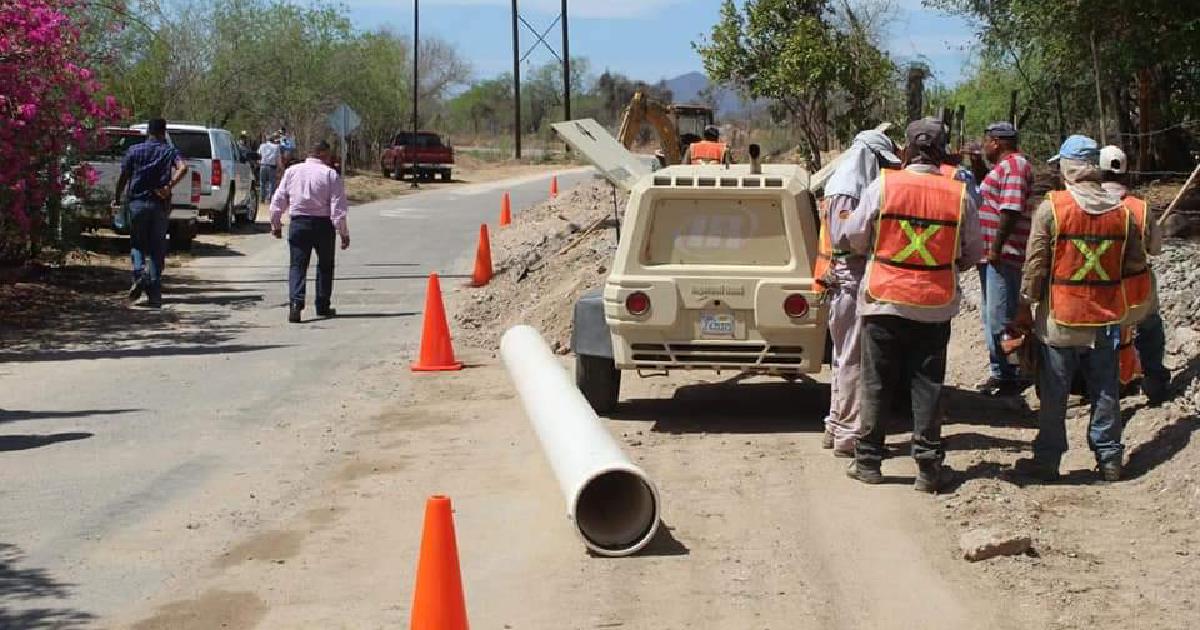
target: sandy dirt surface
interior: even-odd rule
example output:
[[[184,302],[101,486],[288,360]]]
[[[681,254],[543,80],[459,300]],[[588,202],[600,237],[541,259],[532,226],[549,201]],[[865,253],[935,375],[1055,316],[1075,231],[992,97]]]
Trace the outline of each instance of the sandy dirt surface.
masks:
[[[1196,620],[1199,445],[1190,439],[1198,425],[1183,374],[1176,400],[1162,409],[1146,409],[1140,396],[1127,399],[1130,481],[1103,485],[1091,482],[1079,408],[1073,413],[1067,481],[1050,486],[1030,485],[1006,474],[1012,462],[1029,449],[1034,401],[999,401],[969,391],[984,371],[977,312],[967,309],[954,324],[947,424],[949,463],[962,474],[950,493],[933,497],[911,491],[915,467],[904,454],[910,437],[899,428],[888,440],[898,456],[885,463],[886,485],[871,488],[844,478],[845,463],[818,446],[829,393],[824,373],[811,383],[697,374],[625,381],[620,409],[605,421],[616,439],[655,482],[662,498],[664,527],[646,550],[633,558],[607,559],[589,555],[570,527],[560,491],[493,349],[505,326],[530,322],[563,347],[575,295],[602,282],[612,245],[611,197],[605,184],[564,191],[558,200],[518,211],[513,227],[492,232],[499,277],[489,289],[469,289],[456,282],[469,267],[480,216],[494,217],[492,198],[411,197],[352,210],[352,225],[362,237],[343,264],[336,305],[351,318],[282,328],[278,287],[256,298],[244,292],[278,281],[281,252],[248,246],[245,235],[214,237],[209,246],[230,252],[189,263],[175,298],[221,297],[221,318],[183,306],[172,316],[196,337],[186,370],[160,360],[144,367],[187,406],[185,413],[139,416],[130,435],[96,425],[97,437],[30,452],[7,476],[38,470],[37,501],[59,491],[84,508],[23,543],[38,554],[0,548],[0,576],[45,576],[70,604],[71,580],[90,590],[83,612],[62,612],[55,627],[125,627],[147,629],[396,627],[407,624],[424,502],[432,493],[452,496],[468,607],[474,628],[522,629],[661,628],[1184,628]],[[406,368],[415,350],[423,272],[441,269],[463,372],[412,376]],[[88,470],[89,481],[58,478],[88,453],[67,450],[107,440],[138,446],[146,465],[177,457],[177,464],[142,489],[137,467],[123,478],[132,491],[88,509],[90,484],[110,469]],[[5,376],[27,388],[64,369],[77,370],[78,380],[44,395],[106,410],[111,362],[23,364],[13,356],[46,350],[34,342],[10,354]],[[1029,554],[970,564],[961,558],[959,535],[985,526],[1031,535]],[[1194,365],[1200,342],[1173,332],[1171,366]],[[110,331],[117,352],[136,343],[122,369],[161,339],[123,339]],[[195,436],[187,427],[197,422],[210,429]],[[102,589],[93,582],[102,578],[121,585]]]

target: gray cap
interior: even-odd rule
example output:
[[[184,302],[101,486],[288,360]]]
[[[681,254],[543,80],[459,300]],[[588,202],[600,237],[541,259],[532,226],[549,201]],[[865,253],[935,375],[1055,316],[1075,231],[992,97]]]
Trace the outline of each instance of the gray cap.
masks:
[[[1011,122],[1003,121],[992,123],[985,128],[985,135],[995,138],[1018,138],[1018,130]]]
[[[911,122],[908,126],[906,132],[906,146],[914,148],[934,148],[944,152],[947,142],[947,137],[943,122],[935,118],[927,117]]]

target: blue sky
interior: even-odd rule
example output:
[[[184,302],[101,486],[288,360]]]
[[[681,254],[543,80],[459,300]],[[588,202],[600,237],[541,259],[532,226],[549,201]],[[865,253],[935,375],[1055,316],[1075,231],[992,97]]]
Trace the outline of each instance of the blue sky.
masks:
[[[587,57],[595,75],[607,68],[649,82],[703,69],[690,44],[709,30],[718,17],[720,0],[569,0],[572,57]],[[421,0],[421,34],[435,34],[455,44],[472,64],[477,79],[490,77],[511,69],[510,0]],[[920,0],[892,0],[898,15],[889,28],[887,47],[901,62],[924,54],[932,66],[937,80],[950,86],[960,78],[966,55],[965,48],[973,39],[973,28],[962,20],[922,7]],[[401,31],[411,32],[413,0],[343,0],[358,28],[389,25]],[[557,14],[561,0],[519,0],[522,14],[540,31],[551,24]],[[528,62],[538,66],[553,58],[544,50],[535,50]],[[528,48],[536,39],[522,26],[522,48]],[[561,37],[557,26],[547,38],[557,48]]]

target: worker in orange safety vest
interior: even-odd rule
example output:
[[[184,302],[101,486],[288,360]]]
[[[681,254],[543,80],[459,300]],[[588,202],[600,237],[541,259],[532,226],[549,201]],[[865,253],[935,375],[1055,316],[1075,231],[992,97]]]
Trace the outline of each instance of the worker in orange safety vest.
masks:
[[[732,164],[732,157],[728,145],[720,141],[720,129],[710,124],[703,131],[703,139],[689,145],[684,153],[683,163],[693,165],[716,164]]]
[[[860,437],[848,476],[868,484],[882,483],[881,463],[885,456],[886,419],[893,403],[909,393],[913,425],[911,450],[919,469],[913,488],[925,492],[938,492],[949,482],[950,472],[943,464],[944,452],[941,436],[941,397],[951,323],[960,306],[959,273],[972,269],[983,253],[977,206],[964,183],[941,175],[939,168],[946,158],[946,131],[941,121],[928,118],[911,122],[906,131],[905,169],[885,172],[867,188],[846,225],[846,239],[851,252],[869,257],[857,307],[861,322]]]
[[[1132,321],[1123,279],[1146,270],[1142,238],[1120,196],[1102,188],[1098,145],[1090,137],[1069,136],[1051,162],[1058,163],[1067,190],[1051,192],[1034,213],[1019,297],[1022,305],[1011,327],[1021,334],[1035,333],[1041,343],[1037,379],[1041,404],[1038,414],[1039,432],[1033,443],[1034,457],[1017,461],[1016,472],[1045,481],[1058,479],[1061,458],[1068,448],[1065,419],[1072,378],[1077,368],[1083,370],[1091,406],[1088,441],[1096,460],[1099,477],[1109,482],[1121,479],[1123,465],[1122,421],[1119,404],[1119,352],[1122,326]]]

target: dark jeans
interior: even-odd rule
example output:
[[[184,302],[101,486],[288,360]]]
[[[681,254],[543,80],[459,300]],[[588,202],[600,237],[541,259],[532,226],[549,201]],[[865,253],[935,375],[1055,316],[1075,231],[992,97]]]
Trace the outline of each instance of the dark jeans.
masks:
[[[302,308],[305,304],[307,273],[312,252],[315,248],[317,254],[316,291],[316,305],[319,310],[326,310],[330,305],[334,273],[335,251],[335,229],[330,219],[321,217],[291,216],[288,239],[290,250],[290,259],[289,282],[291,304]]]
[[[944,457],[941,439],[941,393],[946,367],[947,348],[951,331],[950,323],[924,323],[888,315],[871,315],[862,318],[861,346],[860,415],[862,435],[856,449],[856,458],[860,465],[878,468],[884,456],[887,422],[892,407],[904,398],[903,392],[910,392],[913,423],[912,456],[919,461],[941,461]]]
[[[1118,356],[1119,328],[1115,326],[1097,327],[1094,348],[1042,346],[1042,364],[1039,370],[1040,409],[1038,415],[1039,431],[1033,443],[1034,456],[1049,465],[1056,466],[1068,448],[1065,420],[1073,373],[1079,368],[1083,371],[1091,404],[1091,414],[1088,431],[1088,442],[1098,462],[1121,461],[1124,448],[1122,443],[1123,421],[1120,411],[1119,396],[1119,365]]]
[[[1000,348],[1000,340],[1004,332],[1015,316],[1019,305],[1019,292],[1022,269],[1005,263],[987,264],[984,268],[986,279],[980,281],[984,291],[984,307],[981,311],[983,315],[986,342],[988,347],[991,376],[1001,380],[1012,381],[1018,377],[1017,367],[1009,363]]]
[[[262,164],[259,168],[259,185],[260,199],[270,205],[275,188],[276,183],[277,167],[274,165]]]
[[[1164,366],[1165,340],[1164,324],[1159,311],[1154,311],[1137,325],[1137,334],[1135,340],[1135,347],[1143,369],[1144,375],[1142,387],[1144,393],[1151,399],[1161,399],[1165,397],[1170,383],[1170,371]]]
[[[162,278],[167,250],[167,238],[170,210],[161,201],[146,199],[135,199],[130,201],[130,225],[131,253],[133,280],[144,288],[151,304],[161,304]]]

